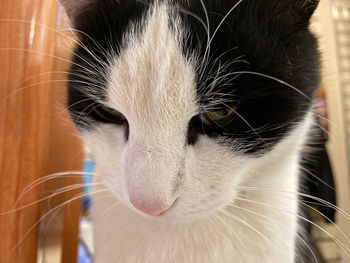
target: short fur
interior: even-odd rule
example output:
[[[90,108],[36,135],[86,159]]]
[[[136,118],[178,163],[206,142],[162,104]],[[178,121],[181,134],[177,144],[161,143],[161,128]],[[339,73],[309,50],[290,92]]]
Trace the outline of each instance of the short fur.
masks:
[[[319,84],[319,72],[317,42],[308,29],[310,17],[317,5],[317,1],[288,0],[198,1],[177,1],[91,0],[85,11],[74,17],[75,27],[81,31],[82,46],[77,47],[69,77],[69,108],[86,144],[91,148],[96,160],[96,183],[102,183],[95,190],[107,188],[112,197],[94,196],[94,215],[96,263],[135,262],[276,262],[293,263],[297,261],[296,244],[308,246],[298,231],[298,190],[300,153],[312,122],[312,94]],[[203,120],[203,113],[234,108],[235,119],[224,125],[210,125]],[[122,112],[127,121],[112,123],[102,116],[97,109],[103,106]],[[156,210],[164,206],[171,208],[158,217],[143,214],[139,208],[145,207]],[[105,213],[113,205],[113,210]]]

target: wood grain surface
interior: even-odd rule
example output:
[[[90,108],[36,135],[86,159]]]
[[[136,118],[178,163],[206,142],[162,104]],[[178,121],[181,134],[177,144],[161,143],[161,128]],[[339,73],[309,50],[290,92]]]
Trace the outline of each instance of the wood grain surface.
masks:
[[[65,171],[81,171],[83,156],[82,144],[80,140],[69,115],[66,108],[66,73],[69,68],[73,50],[77,42],[76,37],[72,32],[66,22],[62,21],[63,13],[63,9],[59,8],[58,13],[59,16],[57,28],[60,31],[56,35],[55,63],[53,69],[56,72],[51,76],[54,81],[52,84],[51,101],[52,108],[51,112],[50,137],[50,151],[48,157],[47,174]],[[73,199],[75,200],[64,206],[63,211],[62,226],[63,226],[61,238],[62,250],[61,263],[72,263],[77,262],[77,257],[79,238],[79,222],[81,210],[81,198],[77,198],[82,193],[82,188],[76,188],[76,189],[65,192],[59,201],[62,203]],[[51,183],[50,189],[57,189],[63,186],[76,185],[82,183],[81,176],[66,177],[62,180]]]
[[[65,83],[61,82],[59,86],[53,85],[54,76],[50,72],[63,69],[68,66],[60,64],[64,60],[55,58],[57,51],[57,33],[53,30],[56,26],[56,0],[0,0],[0,263],[36,263],[38,238],[38,221],[41,216],[39,205],[31,205],[24,209],[9,213],[15,206],[20,207],[34,202],[42,197],[42,189],[41,185],[28,191],[18,203],[18,199],[27,186],[48,173],[70,170],[81,170],[82,153],[78,139],[73,134],[74,129],[67,114],[61,110],[60,118],[57,117],[57,103],[65,104]],[[77,252],[79,209],[80,205],[78,200],[71,208],[65,210],[63,238],[66,242],[62,260],[66,263],[76,262]],[[69,200],[75,193],[69,192],[63,199]],[[72,184],[67,178],[63,184]],[[60,79],[65,78],[63,73]]]

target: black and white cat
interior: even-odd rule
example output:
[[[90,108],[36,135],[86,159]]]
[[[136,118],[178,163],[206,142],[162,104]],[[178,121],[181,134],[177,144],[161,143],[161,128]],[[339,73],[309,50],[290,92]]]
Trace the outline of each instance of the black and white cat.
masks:
[[[317,0],[122,0],[61,0],[80,35],[81,44],[76,49],[69,75],[69,109],[85,143],[93,152],[97,165],[95,182],[97,186],[94,198],[95,263],[133,262],[166,263],[194,262],[281,263],[305,262],[298,253],[298,246],[309,247],[298,226],[298,192],[301,151],[312,123],[312,96],[319,83],[319,61],[317,41],[309,30],[309,20],[318,4]]]

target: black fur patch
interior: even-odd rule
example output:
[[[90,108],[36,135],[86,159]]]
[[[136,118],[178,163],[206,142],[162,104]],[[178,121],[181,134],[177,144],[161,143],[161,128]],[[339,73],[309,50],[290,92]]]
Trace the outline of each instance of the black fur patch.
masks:
[[[148,10],[148,5],[134,0],[96,0],[86,7],[86,12],[81,12],[78,17],[74,19],[76,29],[83,33],[80,34],[82,44],[77,47],[72,62],[72,66],[68,78],[69,84],[68,105],[72,116],[79,129],[91,129],[98,123],[105,122],[94,113],[94,107],[99,104],[98,100],[104,100],[106,87],[107,70],[110,64],[111,55],[117,56],[123,46],[122,40],[124,34],[132,22],[140,22]]]
[[[239,104],[235,119],[224,127],[217,125],[203,125],[198,117],[193,118],[189,124],[189,144],[194,144],[199,134],[204,134],[213,138],[223,138],[234,139],[241,142],[241,146],[247,154],[260,154],[270,149],[288,133],[295,124],[302,120],[311,105],[313,93],[319,85],[319,61],[317,41],[308,29],[310,17],[317,5],[317,1],[301,0],[255,0],[231,1],[203,0],[204,5],[198,0],[181,0],[173,4],[174,11],[181,17],[182,25],[189,32],[183,43],[184,56],[196,53],[200,61],[205,61],[205,66],[198,65],[197,84],[199,107],[204,110],[211,106],[215,111]],[[96,98],[103,100],[105,95],[106,66],[111,62],[107,59],[112,47],[117,56],[123,46],[122,37],[131,23],[141,22],[149,7],[155,1],[115,0],[95,0],[95,2],[75,19],[77,28],[86,34],[81,34],[82,41],[89,52],[81,46],[77,48],[69,78],[69,108],[79,128],[93,128],[95,123],[102,122],[93,115]],[[202,22],[207,23],[207,15],[210,23],[210,36],[216,35],[211,39],[210,52],[207,48],[207,32]],[[234,5],[235,9],[223,20]],[[92,85],[80,84],[90,81]],[[89,95],[92,88],[95,96]],[[213,84],[215,78],[220,80]],[[213,100],[218,101],[213,105]]]
[[[223,137],[241,140],[248,153],[262,152],[269,149],[276,143],[297,123],[303,118],[310,107],[314,91],[319,85],[319,61],[317,41],[308,29],[310,13],[317,6],[315,2],[310,2],[308,6],[303,5],[302,1],[285,1],[243,0],[239,5],[237,1],[203,1],[208,14],[210,25],[210,35],[215,34],[210,43],[210,53],[206,55],[207,33],[202,23],[189,14],[182,13],[183,20],[190,33],[190,38],[183,43],[187,53],[200,52],[200,58],[209,57],[206,68],[200,68],[197,81],[200,104],[205,105],[214,99],[221,100],[214,108],[221,109],[239,104],[235,120],[225,127],[215,126],[207,126],[197,125],[197,132],[206,134],[212,137]],[[200,1],[193,1],[184,8],[206,23],[206,17],[203,6]],[[213,86],[209,85],[216,79],[226,75],[225,79]],[[225,16],[235,4],[238,4],[228,17],[222,22]],[[218,70],[225,68],[218,76]],[[278,79],[288,84],[281,83]]]

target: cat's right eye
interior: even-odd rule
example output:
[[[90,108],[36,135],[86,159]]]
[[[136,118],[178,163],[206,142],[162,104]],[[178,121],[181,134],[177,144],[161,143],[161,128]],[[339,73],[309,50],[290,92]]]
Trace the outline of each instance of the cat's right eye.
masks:
[[[98,104],[98,105],[94,107],[93,112],[91,113],[96,120],[106,123],[117,124],[119,125],[127,123],[127,120],[125,116],[120,112],[104,105],[102,104]]]
[[[220,126],[224,126],[232,122],[235,118],[236,108],[237,110],[238,106],[237,104],[236,106],[228,107],[227,108],[215,111],[202,113],[200,116],[201,121],[205,124],[209,126],[214,126],[212,125]]]

